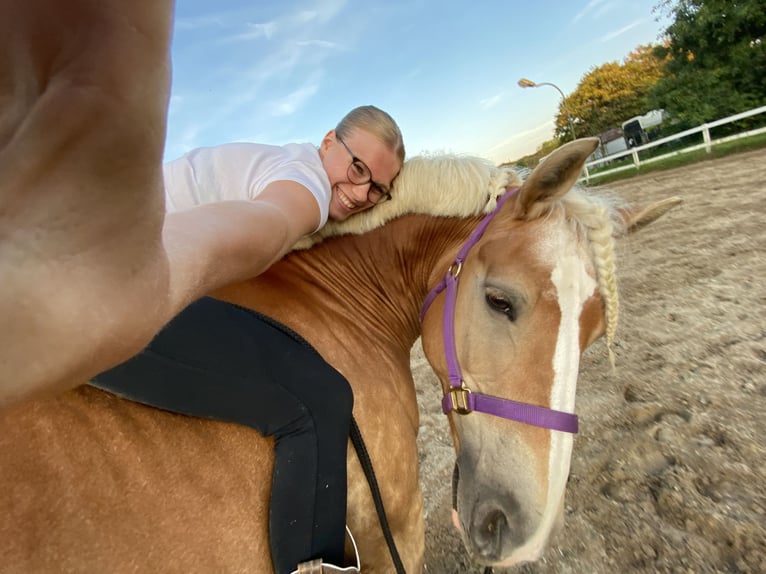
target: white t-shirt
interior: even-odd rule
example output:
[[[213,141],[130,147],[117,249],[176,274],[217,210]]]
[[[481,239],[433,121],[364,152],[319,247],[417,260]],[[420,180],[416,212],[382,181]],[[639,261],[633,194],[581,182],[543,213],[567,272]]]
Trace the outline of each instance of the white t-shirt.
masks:
[[[329,179],[324,169],[317,149],[311,144],[290,144],[279,146],[251,143],[231,143],[218,146],[198,148],[164,165],[164,175],[167,212],[177,211],[199,205],[218,201],[231,200],[253,199],[270,183],[281,180],[294,181],[304,186],[315,196],[320,212],[319,230],[327,222],[331,190]]]

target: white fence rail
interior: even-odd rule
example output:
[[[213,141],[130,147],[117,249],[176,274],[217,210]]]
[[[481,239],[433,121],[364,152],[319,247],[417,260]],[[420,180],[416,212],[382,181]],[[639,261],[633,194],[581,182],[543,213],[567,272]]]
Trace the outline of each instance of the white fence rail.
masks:
[[[766,133],[766,126],[713,140],[710,134],[710,129],[729,123],[760,114],[766,113],[766,105],[757,108],[695,127],[649,143],[591,161],[585,164],[584,175],[580,181],[589,182],[594,179],[610,174],[632,169],[640,170],[640,166],[704,148],[709,154],[714,145],[750,136]],[[661,155],[645,159],[640,159],[640,153],[666,143],[702,132],[703,143],[690,146]],[[632,163],[608,170],[590,174],[589,169],[628,156],[632,156]]]

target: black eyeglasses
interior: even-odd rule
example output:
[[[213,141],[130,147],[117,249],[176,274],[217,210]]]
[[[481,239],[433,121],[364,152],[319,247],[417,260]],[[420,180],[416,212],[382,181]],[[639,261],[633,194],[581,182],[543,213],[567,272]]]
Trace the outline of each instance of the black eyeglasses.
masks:
[[[391,199],[391,193],[386,187],[373,181],[371,172],[367,165],[357,157],[354,154],[340,136],[336,132],[336,138],[345,148],[351,157],[351,162],[347,171],[347,175],[352,184],[360,185],[370,183],[370,186],[367,195],[368,201],[373,204],[377,204]]]

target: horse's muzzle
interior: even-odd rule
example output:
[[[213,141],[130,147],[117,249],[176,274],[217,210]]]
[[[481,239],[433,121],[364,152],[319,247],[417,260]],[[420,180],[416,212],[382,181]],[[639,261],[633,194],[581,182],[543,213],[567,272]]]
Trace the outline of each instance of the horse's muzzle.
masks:
[[[479,562],[491,564],[501,562],[509,558],[519,547],[523,546],[534,530],[525,519],[519,503],[512,494],[500,494],[496,492],[481,492],[483,488],[469,494],[464,490],[468,488],[465,484],[461,493],[459,465],[456,463],[452,481],[453,491],[453,522],[462,535],[469,550]]]

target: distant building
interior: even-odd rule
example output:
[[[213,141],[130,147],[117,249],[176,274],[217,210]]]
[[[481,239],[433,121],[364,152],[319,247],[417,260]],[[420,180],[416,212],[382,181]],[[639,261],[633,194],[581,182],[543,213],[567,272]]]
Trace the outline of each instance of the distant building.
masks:
[[[660,125],[664,120],[666,115],[663,109],[659,109],[650,111],[643,115],[631,118],[622,123],[622,129],[625,142],[628,148],[639,146],[649,142],[649,137],[646,130],[649,128]]]
[[[602,157],[614,154],[627,149],[627,145],[621,128],[613,128],[598,135],[601,143],[601,147]]]

